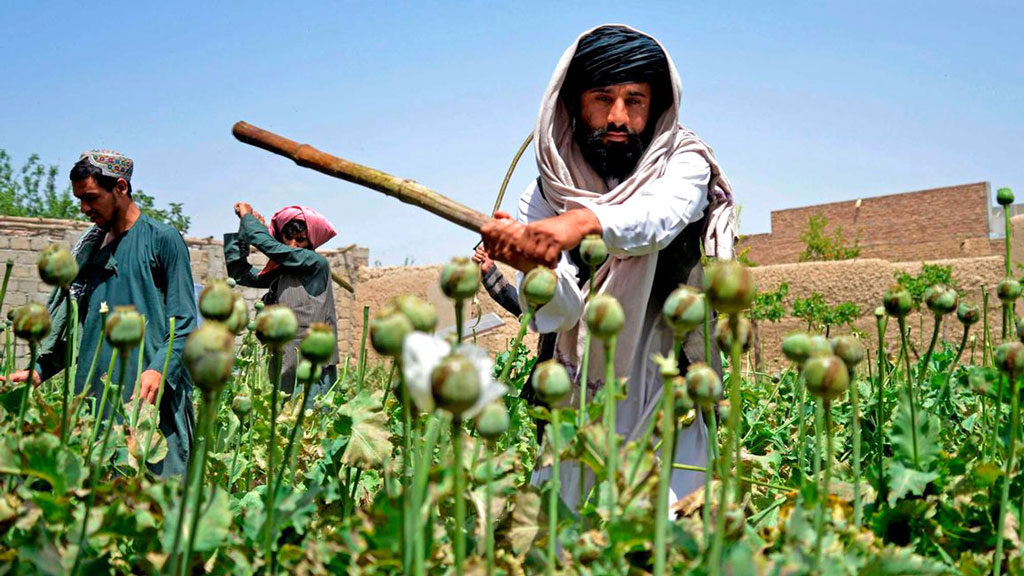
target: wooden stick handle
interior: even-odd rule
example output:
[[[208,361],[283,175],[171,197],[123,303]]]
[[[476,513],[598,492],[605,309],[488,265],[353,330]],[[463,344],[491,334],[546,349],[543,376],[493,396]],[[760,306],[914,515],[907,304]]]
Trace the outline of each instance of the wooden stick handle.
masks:
[[[489,219],[486,215],[461,204],[412,180],[399,178],[381,171],[334,156],[306,144],[302,144],[244,122],[237,122],[231,131],[239,141],[291,159],[298,165],[378,191],[406,203],[420,207],[453,223],[478,233],[482,225]]]

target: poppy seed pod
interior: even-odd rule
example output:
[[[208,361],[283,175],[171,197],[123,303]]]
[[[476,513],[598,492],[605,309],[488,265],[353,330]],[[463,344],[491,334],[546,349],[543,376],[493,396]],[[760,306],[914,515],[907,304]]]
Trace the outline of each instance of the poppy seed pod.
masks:
[[[809,357],[828,356],[833,354],[831,343],[822,335],[818,334],[810,335]]]
[[[961,302],[957,308],[957,318],[963,325],[968,326],[972,325],[980,321],[980,310],[978,306],[962,302]]]
[[[228,287],[233,289],[237,286],[237,282],[234,278],[228,277],[225,281]]]
[[[18,338],[37,343],[47,336],[51,329],[51,318],[45,306],[36,302],[32,302],[10,311],[9,316],[12,320],[14,333]]]
[[[721,380],[716,372],[706,364],[698,363],[690,366],[686,374],[686,382],[689,395],[694,402],[705,408],[709,408],[721,400],[723,392],[723,386]]]
[[[731,351],[733,342],[733,332],[730,326],[730,317],[720,317],[716,325],[714,335],[721,350],[727,354]],[[741,352],[745,352],[749,350],[752,342],[752,327],[749,320],[742,316],[737,318],[737,326],[736,331],[739,341]]]
[[[680,286],[671,293],[666,300],[662,311],[666,322],[674,331],[677,337],[682,336],[698,327],[703,323],[705,315],[705,299],[695,290],[687,286]]]
[[[407,335],[413,331],[413,325],[408,318],[396,306],[386,306],[371,318],[369,328],[371,343],[374,349],[381,355],[392,357],[397,357],[402,354],[403,343]]]
[[[1001,206],[1008,206],[1014,202],[1014,195],[1011,189],[1006,187],[997,189],[997,203]]]
[[[107,342],[122,355],[126,355],[129,350],[139,345],[145,334],[145,321],[133,306],[116,306],[106,321],[105,332]]]
[[[223,325],[216,322],[206,322],[190,334],[185,342],[182,358],[196,386],[205,393],[214,393],[221,390],[230,376],[234,365],[234,336]]]
[[[532,383],[539,399],[548,406],[556,406],[571,392],[571,383],[570,378],[564,366],[556,360],[552,359],[538,364],[533,374]]]
[[[480,268],[468,258],[462,257],[456,257],[443,266],[439,285],[446,296],[458,302],[473,298],[477,291],[480,280]]]
[[[881,320],[886,314],[886,310],[883,306],[879,306],[874,309],[874,315],[876,319]]]
[[[240,391],[232,400],[231,408],[235,415],[242,418],[248,415],[252,409],[252,400],[251,393],[247,388]]]
[[[587,305],[584,314],[587,327],[596,338],[606,340],[615,336],[620,332],[624,324],[624,313],[619,301],[612,296],[604,293],[595,295]]]
[[[261,300],[257,300],[254,304],[254,308],[257,313],[263,310],[265,306],[265,303]]]
[[[781,343],[781,348],[785,356],[792,362],[798,365],[802,365],[810,355],[811,340],[810,335],[804,332],[795,332],[785,336]]]
[[[1012,376],[1020,375],[1024,369],[1024,345],[1019,341],[1009,341],[998,346],[995,353],[995,365],[999,370]]]
[[[492,441],[496,440],[508,430],[510,420],[508,413],[503,401],[498,401],[487,405],[475,419],[475,426],[479,435],[486,440]]]
[[[887,314],[892,317],[903,318],[910,312],[913,307],[913,301],[909,292],[901,285],[894,285],[883,294],[883,305]]]
[[[309,382],[311,378],[315,381],[319,379],[321,375],[321,370],[319,365],[315,365],[307,359],[303,358],[298,362],[296,369],[296,381],[304,383]]]
[[[430,378],[432,392],[437,407],[461,419],[461,414],[473,406],[478,400],[481,390],[481,384],[477,370],[471,361],[459,354],[453,353],[443,358],[431,373]]]
[[[232,313],[236,295],[226,283],[222,280],[215,280],[207,285],[200,293],[199,300],[199,311],[203,318],[207,320],[222,322],[228,319]]]
[[[38,264],[39,275],[43,282],[49,285],[67,289],[77,276],[79,270],[76,260],[69,250],[60,244],[50,244],[41,252]]]
[[[305,336],[300,344],[300,352],[304,358],[317,365],[325,365],[333,358],[337,345],[337,341],[334,331],[329,325],[317,322],[311,325]]]
[[[608,255],[607,246],[603,240],[602,236],[598,234],[588,234],[582,241],[580,245],[580,255],[583,263],[592,268],[597,268],[607,259]]]
[[[834,338],[831,343],[833,351],[835,355],[842,359],[846,366],[851,370],[863,361],[865,357],[865,350],[859,339],[851,335],[844,335]]]
[[[297,320],[291,309],[283,305],[270,305],[259,312],[256,318],[256,331],[258,340],[264,345],[273,349],[279,349],[294,338],[298,328]]]
[[[1005,305],[1008,305],[1016,300],[1021,296],[1022,288],[1020,283],[1016,280],[1012,278],[1006,278],[998,283],[996,291],[998,299]]]
[[[739,262],[734,260],[714,262],[707,270],[704,276],[704,291],[714,309],[727,314],[735,314],[750,307],[756,291],[756,286],[752,274],[748,268]]]
[[[236,336],[241,334],[249,324],[249,320],[248,307],[244,299],[240,295],[236,295],[233,304],[232,313],[225,322],[226,327]]]
[[[924,300],[927,307],[935,316],[943,316],[956,310],[958,302],[958,294],[953,290],[942,284],[937,284],[928,287],[924,293]]]
[[[809,392],[827,401],[833,400],[847,390],[849,386],[849,375],[847,367],[839,356],[830,355],[813,357],[807,361],[803,372],[806,385]]]
[[[436,326],[438,319],[437,311],[434,305],[416,296],[409,294],[403,294],[396,297],[393,301],[394,306],[400,310],[409,320],[414,330],[421,332],[433,332]]]
[[[552,269],[542,266],[537,266],[530,270],[525,276],[521,285],[521,289],[525,298],[529,305],[535,308],[541,307],[551,301],[554,297],[558,282],[557,277]]]

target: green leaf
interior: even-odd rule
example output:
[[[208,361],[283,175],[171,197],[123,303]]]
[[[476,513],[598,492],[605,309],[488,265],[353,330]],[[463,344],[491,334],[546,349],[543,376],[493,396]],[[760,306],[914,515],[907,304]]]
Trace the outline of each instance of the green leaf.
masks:
[[[920,406],[916,406],[916,426],[917,460],[914,459],[914,439],[911,413],[907,396],[903,394],[894,419],[890,439],[895,454],[905,465],[918,467],[926,470],[933,461],[939,456],[941,448],[939,437],[940,427],[940,422],[935,416],[927,412]]]
[[[61,448],[59,437],[45,433],[24,438],[16,451],[13,447],[15,440],[8,437],[0,446],[0,473],[24,475],[44,480],[50,485],[55,493],[62,494],[81,487],[85,477],[82,457],[76,453]]]
[[[890,545],[872,557],[871,562],[860,572],[864,576],[920,576],[944,574],[948,574],[952,572],[950,568],[936,561],[914,554],[912,550]]]
[[[890,484],[889,488],[888,501],[890,507],[895,506],[896,502],[905,497],[908,493],[919,496],[923,495],[924,491],[928,484],[938,478],[938,474],[933,472],[923,472],[905,467],[896,462],[892,462],[888,470]]]
[[[339,413],[351,420],[350,440],[341,459],[344,464],[364,469],[380,469],[390,460],[393,449],[386,415],[383,411],[380,394],[374,394],[364,391],[339,408]]]
[[[229,508],[229,499],[226,491],[222,489],[218,490],[214,487],[215,493],[211,501],[206,497],[203,502],[202,513],[196,533],[194,546],[196,551],[211,551],[220,546],[227,536],[233,517]]]

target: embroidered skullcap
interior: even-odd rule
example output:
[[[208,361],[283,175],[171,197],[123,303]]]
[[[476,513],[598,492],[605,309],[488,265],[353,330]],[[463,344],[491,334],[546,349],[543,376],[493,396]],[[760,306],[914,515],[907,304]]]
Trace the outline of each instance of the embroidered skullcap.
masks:
[[[116,178],[123,178],[130,182],[133,170],[133,161],[119,152],[105,149],[87,151],[82,153],[80,160],[86,160],[90,164],[98,168],[103,175]]]
[[[650,37],[637,31],[618,26],[601,26],[580,40],[567,72],[564,86],[577,94],[592,88],[628,83],[648,82],[654,87],[669,81],[668,61],[661,47]]]

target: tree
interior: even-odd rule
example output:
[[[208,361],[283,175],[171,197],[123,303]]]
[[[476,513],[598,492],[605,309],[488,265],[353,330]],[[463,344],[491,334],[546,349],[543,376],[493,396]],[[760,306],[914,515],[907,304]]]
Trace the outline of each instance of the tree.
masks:
[[[773,323],[780,321],[786,314],[784,302],[789,290],[788,283],[783,281],[775,291],[757,291],[749,315],[754,336],[754,364],[759,374],[762,370],[763,365],[762,358],[762,345],[760,331],[760,322],[765,321]]]
[[[848,246],[841,226],[835,226],[832,234],[828,235],[825,230],[828,225],[828,219],[821,213],[816,213],[808,218],[807,226],[799,238],[805,243],[805,248],[800,257],[800,261],[822,261],[843,260],[856,258],[860,255],[859,238],[854,240],[852,247]]]
[[[855,303],[847,301],[832,305],[828,304],[821,293],[813,292],[808,298],[798,298],[793,301],[792,312],[793,316],[800,318],[808,323],[808,331],[816,331],[824,328],[826,337],[829,336],[831,327],[845,325],[853,328],[853,323],[861,314],[860,308]]]
[[[82,221],[87,220],[80,210],[69,184],[62,190],[58,190],[56,182],[60,171],[57,165],[44,165],[37,154],[31,155],[19,171],[15,171],[8,153],[0,148],[0,214],[10,216],[48,218]],[[153,197],[138,189],[131,193],[141,211],[156,220],[169,224],[183,234],[189,230],[190,217],[184,214],[182,203],[169,203],[166,209],[156,208]]]

